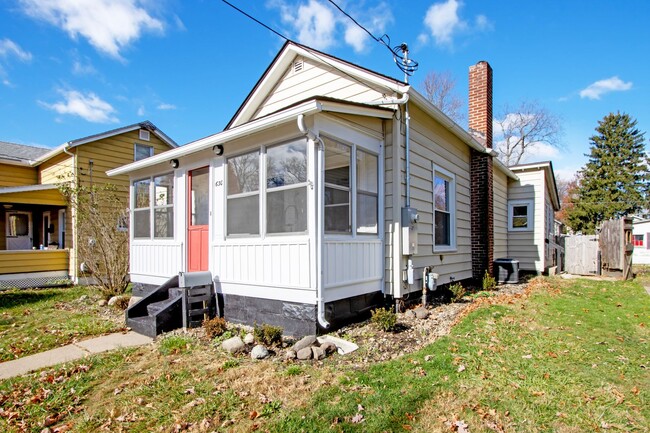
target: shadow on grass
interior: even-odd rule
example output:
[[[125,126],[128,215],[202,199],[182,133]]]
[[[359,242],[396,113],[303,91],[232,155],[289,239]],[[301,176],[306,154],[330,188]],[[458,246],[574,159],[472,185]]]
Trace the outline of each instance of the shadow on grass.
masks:
[[[60,295],[60,290],[48,289],[12,289],[5,291],[0,291],[0,310],[11,308],[18,306],[31,304],[45,301]]]

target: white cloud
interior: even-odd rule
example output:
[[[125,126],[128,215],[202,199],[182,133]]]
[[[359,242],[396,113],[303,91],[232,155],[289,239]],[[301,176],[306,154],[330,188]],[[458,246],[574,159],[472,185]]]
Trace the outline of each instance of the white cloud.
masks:
[[[144,106],[140,106],[137,111],[137,115],[140,117],[144,116],[146,113]]]
[[[462,4],[455,0],[448,0],[443,3],[436,3],[430,6],[425,16],[424,21],[431,35],[435,40],[436,44],[441,45],[451,45],[453,34],[458,31],[464,29],[467,25],[465,21],[461,20],[458,14],[458,9]]]
[[[153,17],[140,5],[138,0],[20,0],[25,13],[34,18],[42,20],[59,27],[68,33],[71,38],[75,39],[80,36],[87,39],[90,44],[98,50],[111,56],[120,59],[120,51],[137,39],[146,31],[162,31],[164,26],[161,21]]]
[[[299,42],[316,49],[325,50],[337,44],[337,35],[342,33],[344,42],[353,48],[355,52],[360,53],[366,51],[371,40],[370,36],[347,17],[327,3],[321,0],[311,0],[295,2],[284,0],[272,0],[267,3],[269,7],[279,9],[283,24],[289,25],[291,36]],[[382,1],[373,7],[366,7],[362,10],[355,10],[352,3],[346,11],[377,37],[381,37],[385,31],[385,27],[394,20],[388,4]]]
[[[16,43],[9,39],[5,38],[5,39],[0,40],[0,57],[4,58],[15,57],[19,60],[25,62],[32,60],[32,54],[24,50]]]
[[[64,100],[51,104],[40,102],[41,105],[60,114],[68,114],[78,116],[90,122],[97,123],[114,123],[119,121],[114,115],[116,111],[108,102],[104,101],[92,92],[86,94],[73,90],[62,90],[58,92],[63,96]]]
[[[175,110],[177,107],[175,105],[166,103],[162,103],[157,106],[158,111],[159,110]]]
[[[629,90],[633,87],[633,82],[623,82],[617,75],[612,77],[594,82],[584,89],[580,91],[580,97],[594,100],[598,100],[604,94],[615,91],[624,91]]]
[[[72,70],[73,74],[78,75],[90,75],[95,73],[96,71],[92,64],[90,63],[83,63],[78,60],[73,61],[73,66]]]

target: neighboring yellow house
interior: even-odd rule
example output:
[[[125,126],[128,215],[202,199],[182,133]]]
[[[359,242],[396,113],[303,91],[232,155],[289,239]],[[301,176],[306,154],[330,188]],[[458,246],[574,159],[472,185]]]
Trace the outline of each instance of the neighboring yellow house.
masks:
[[[68,281],[77,282],[79,265],[74,248],[76,235],[75,216],[57,187],[62,178],[98,185],[110,183],[123,190],[125,203],[129,194],[129,179],[127,175],[107,178],[105,171],[178,147],[175,142],[151,123],[146,121],[68,142],[54,149],[28,146],[0,141],[0,288],[42,286]]]

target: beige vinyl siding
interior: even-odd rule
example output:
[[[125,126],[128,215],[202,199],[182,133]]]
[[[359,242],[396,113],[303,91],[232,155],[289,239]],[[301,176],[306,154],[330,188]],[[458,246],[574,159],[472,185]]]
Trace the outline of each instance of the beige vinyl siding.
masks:
[[[411,123],[411,206],[417,209],[420,216],[418,227],[418,254],[413,258],[417,283],[410,289],[420,289],[422,268],[426,266],[433,266],[433,271],[440,275],[439,284],[471,278],[472,274],[471,265],[470,182],[469,170],[470,164],[470,151],[467,145],[418,108],[412,105],[410,109]],[[456,228],[456,251],[433,253],[433,237],[434,231],[432,163],[454,174],[456,182],[455,222]]]
[[[39,165],[38,170],[38,184],[56,184],[67,180],[71,180],[73,167],[73,157],[65,153],[62,153],[51,158]]]
[[[384,290],[386,294],[393,294],[394,251],[393,250],[394,241],[393,236],[394,224],[398,221],[399,215],[395,209],[399,210],[399,197],[394,204],[393,186],[394,188],[393,177],[393,165],[394,161],[393,154],[394,150],[393,135],[393,121],[387,120],[385,123],[384,160],[384,222],[385,226],[384,235],[384,255],[385,257]]]
[[[506,174],[499,169],[495,167],[493,173],[493,230],[494,238],[493,255],[494,259],[503,258],[507,257],[508,253],[508,213],[507,196],[508,178]]]
[[[262,117],[300,101],[316,96],[321,96],[357,102],[366,102],[380,99],[387,90],[373,89],[366,84],[362,84],[339,71],[324,64],[318,64],[312,60],[299,57],[292,62],[282,78],[260,106],[253,117],[253,119]],[[303,68],[298,72],[294,72],[293,63],[303,60]]]
[[[28,167],[5,164],[0,164],[0,187],[7,187],[31,185],[37,184],[38,179],[38,175],[36,167]]]
[[[526,271],[543,272],[544,260],[544,234],[545,218],[544,214],[545,202],[544,197],[545,186],[543,170],[530,170],[526,171],[515,171],[520,181],[511,181],[508,193],[508,200],[533,200],[533,231],[508,231],[508,257],[520,261],[520,269]]]

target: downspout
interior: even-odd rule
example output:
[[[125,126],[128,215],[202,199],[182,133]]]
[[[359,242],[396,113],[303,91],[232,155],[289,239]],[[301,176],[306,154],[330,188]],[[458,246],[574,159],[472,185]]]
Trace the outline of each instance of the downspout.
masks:
[[[69,264],[69,272],[72,268],[74,275],[74,282],[77,283],[79,282],[77,264],[78,264],[78,260],[76,247],[77,243],[77,228],[75,223],[76,219],[76,213],[72,205],[70,208],[70,218],[72,230],[72,247],[70,253],[73,263]],[[63,152],[71,157],[72,157],[72,168],[73,180],[76,191],[77,184],[77,156],[76,151],[74,154],[70,152],[70,141],[63,148]],[[72,254],[72,249],[74,249],[74,254]]]
[[[321,178],[324,168],[323,156],[324,146],[322,139],[305,125],[304,115],[300,114],[297,118],[297,125],[299,129],[306,137],[311,145],[316,145],[317,159],[316,167],[317,191],[316,205],[315,207],[317,216],[316,227],[316,245],[317,281],[317,319],[320,326],[325,329],[329,328],[330,324],[325,318],[325,307],[324,303],[322,265],[323,249],[323,209],[322,202],[324,194],[324,185]]]

